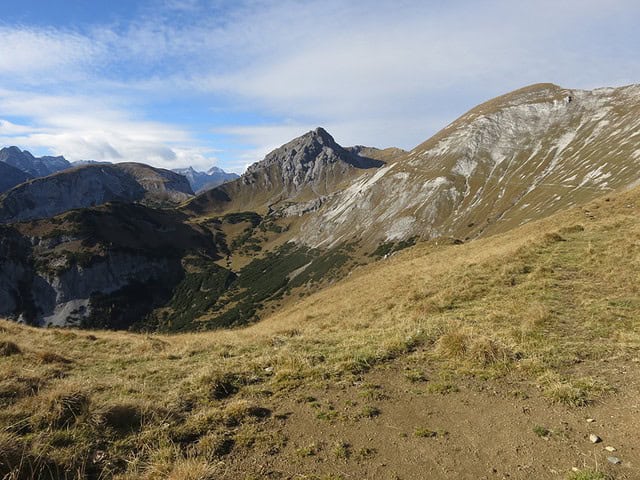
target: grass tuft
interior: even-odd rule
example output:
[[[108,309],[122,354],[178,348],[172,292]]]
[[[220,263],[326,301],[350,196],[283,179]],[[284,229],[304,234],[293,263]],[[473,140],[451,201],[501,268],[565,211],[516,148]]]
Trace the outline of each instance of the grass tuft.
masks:
[[[351,456],[351,446],[348,442],[342,441],[337,441],[334,445],[332,449],[333,454],[337,459],[346,460]]]
[[[533,431],[537,436],[542,437],[547,437],[552,433],[548,429],[544,427],[539,425],[535,425],[533,428]]]
[[[5,357],[22,353],[22,352],[18,345],[11,341],[0,341],[0,357]]]
[[[45,422],[48,426],[56,428],[67,428],[85,419],[89,412],[90,402],[90,397],[86,392],[70,387],[66,388],[62,387],[56,391],[50,393],[47,406],[45,410],[41,415],[41,420]]]
[[[68,364],[72,363],[70,360],[56,353],[47,351],[41,351],[36,353],[37,358],[43,363],[48,364]]]
[[[600,471],[590,469],[586,469],[578,472],[572,472],[567,476],[567,480],[608,480],[611,478]]]
[[[496,365],[507,365],[513,360],[513,354],[510,349],[500,342],[494,339],[484,336],[475,334],[470,329],[464,328],[458,328],[443,334],[437,342],[436,347],[436,352],[441,356],[450,359],[464,361],[477,366],[484,367]]]

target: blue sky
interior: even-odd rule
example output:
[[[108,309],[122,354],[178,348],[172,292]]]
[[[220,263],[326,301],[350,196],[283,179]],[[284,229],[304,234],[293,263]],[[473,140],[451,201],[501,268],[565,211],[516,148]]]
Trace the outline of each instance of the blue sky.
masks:
[[[374,1],[324,0],[144,0],[136,1],[114,0],[0,0],[0,145],[18,145],[35,153],[63,154],[68,158],[143,162],[167,168],[191,165],[203,170],[213,165],[239,172],[273,148],[317,126],[324,126],[342,145],[398,146],[409,150],[473,106],[495,96],[532,83],[551,82],[570,88],[590,88],[640,83],[640,28],[640,3],[635,0],[476,0],[472,1],[416,0]]]

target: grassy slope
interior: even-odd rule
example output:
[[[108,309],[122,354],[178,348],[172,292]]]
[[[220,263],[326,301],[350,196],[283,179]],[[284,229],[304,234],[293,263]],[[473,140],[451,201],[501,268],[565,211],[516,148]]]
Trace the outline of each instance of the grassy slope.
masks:
[[[246,329],[174,336],[144,336],[125,333],[37,330],[3,322],[0,362],[0,476],[8,472],[72,477],[171,478],[482,478],[508,474],[513,478],[566,478],[572,466],[582,469],[587,478],[632,478],[640,459],[637,445],[640,339],[640,227],[637,221],[640,193],[637,189],[497,236],[455,246],[418,245],[379,263],[355,270],[348,278]],[[615,446],[623,465],[608,465],[603,444]],[[594,447],[585,438],[593,430],[606,441]],[[596,417],[594,427],[583,419]]]

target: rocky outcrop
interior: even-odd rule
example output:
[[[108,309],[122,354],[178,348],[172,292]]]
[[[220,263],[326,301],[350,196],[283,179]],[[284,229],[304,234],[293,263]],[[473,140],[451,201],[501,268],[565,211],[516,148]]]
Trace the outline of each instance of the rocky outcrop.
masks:
[[[197,171],[191,167],[178,169],[173,169],[172,171],[186,177],[190,184],[193,191],[199,193],[216,187],[222,184],[239,178],[239,175],[232,173],[227,173],[222,169],[214,166],[206,172]]]
[[[13,188],[0,197],[0,223],[8,223],[50,217],[69,210],[94,206],[110,202],[143,202],[156,205],[180,203],[194,195],[185,178],[173,172],[136,163],[123,163],[115,165],[87,165],[70,169],[53,175],[36,179]]]
[[[38,274],[34,279],[32,286],[32,296],[36,323],[42,326],[66,326],[81,325],[105,314],[105,312],[96,311],[99,307],[95,305],[95,296],[106,297],[133,284],[144,285],[152,283],[157,284],[174,285],[183,275],[179,260],[171,257],[151,257],[121,252],[112,252],[103,257],[97,257],[88,265],[72,263],[59,273],[50,275]],[[125,321],[121,318],[114,322],[106,322],[101,317],[99,323],[112,328],[125,327],[137,321],[135,317]],[[127,307],[131,308],[136,299],[129,299]]]
[[[34,157],[28,150],[21,151],[18,147],[13,146],[0,149],[0,161],[16,168],[28,174],[32,177],[43,177],[71,167],[71,164],[62,156],[52,156]]]
[[[150,311],[164,304],[173,294],[173,289],[185,275],[182,259],[188,254],[204,256],[210,263],[219,257],[209,231],[183,222],[184,217],[171,211],[154,209],[134,204],[111,204],[91,209],[74,211],[58,217],[9,226],[0,226],[0,316],[18,319],[34,325],[85,326],[123,329],[141,321]]]
[[[349,170],[354,169],[380,168],[383,162],[367,158],[347,150],[340,146],[327,131],[320,127],[297,138],[268,154],[265,159],[248,167],[245,178],[275,175],[281,177],[271,179],[275,183],[281,184],[290,196],[307,187],[314,189],[323,189],[328,185],[337,184],[345,178]]]

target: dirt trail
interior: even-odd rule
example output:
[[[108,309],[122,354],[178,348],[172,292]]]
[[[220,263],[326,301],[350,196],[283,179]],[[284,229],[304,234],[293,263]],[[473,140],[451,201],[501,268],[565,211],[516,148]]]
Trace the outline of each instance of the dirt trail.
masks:
[[[225,462],[231,471],[253,472],[262,478],[383,479],[563,479],[571,473],[572,467],[602,471],[615,479],[640,479],[640,373],[637,368],[619,369],[614,383],[621,389],[588,407],[578,408],[550,404],[536,389],[520,382],[467,380],[456,384],[457,391],[444,394],[428,392],[430,381],[412,382],[406,379],[402,367],[395,365],[367,376],[366,383],[340,386],[313,393],[305,400],[287,401],[278,405],[279,413],[287,413],[287,420],[272,419],[265,428],[278,430],[289,440],[278,456],[260,455],[243,458],[228,458]],[[597,434],[603,441],[595,445],[588,439],[591,433]],[[623,463],[614,466],[606,459],[616,455]],[[604,449],[608,446],[615,447],[615,453]]]

